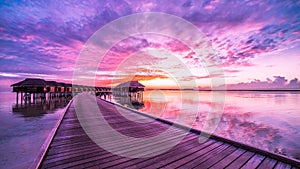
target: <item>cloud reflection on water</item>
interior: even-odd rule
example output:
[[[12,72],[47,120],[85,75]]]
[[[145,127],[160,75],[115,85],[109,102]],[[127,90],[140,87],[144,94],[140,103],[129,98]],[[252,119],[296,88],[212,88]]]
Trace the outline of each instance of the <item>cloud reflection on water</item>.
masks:
[[[300,117],[298,114],[297,104],[296,100],[300,101],[300,93],[290,92],[227,92],[225,105],[221,120],[214,134],[233,140],[259,148],[280,154],[295,158],[300,159],[300,146],[297,140],[300,140],[300,131],[297,121],[300,121]],[[144,100],[144,107],[140,111],[149,113],[155,116],[171,120],[175,120],[180,114],[184,116],[179,122],[201,130],[205,123],[213,123],[213,118],[209,120],[207,118],[211,108],[218,105],[220,103],[211,101],[211,92],[200,92],[200,101],[196,102],[192,96],[197,91],[185,91],[185,95],[192,95],[186,99],[175,99],[180,97],[180,92],[172,91],[163,91],[165,100],[153,99],[146,90]],[[199,104],[199,112],[196,118],[190,116],[188,108],[182,110],[179,103],[184,104]]]

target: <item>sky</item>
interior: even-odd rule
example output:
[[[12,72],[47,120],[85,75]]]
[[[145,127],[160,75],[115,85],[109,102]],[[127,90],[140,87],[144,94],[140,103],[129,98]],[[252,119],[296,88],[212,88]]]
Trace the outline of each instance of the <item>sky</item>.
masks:
[[[205,0],[201,1],[185,0],[168,1],[164,0],[132,1],[127,0],[77,1],[44,1],[0,1],[0,90],[11,90],[9,85],[27,78],[40,78],[62,82],[72,83],[74,71],[77,67],[80,54],[82,50],[91,37],[99,30],[109,24],[128,15],[147,12],[160,12],[176,16],[189,22],[196,26],[205,36],[214,52],[214,57],[204,59],[217,62],[224,72],[220,73],[207,71],[211,65],[206,64],[189,46],[175,37],[171,37],[155,34],[140,34],[130,35],[117,43],[106,53],[98,64],[98,68],[93,73],[97,76],[82,77],[82,81],[93,77],[97,86],[107,86],[114,85],[127,80],[138,80],[150,88],[176,88],[179,82],[193,82],[194,85],[183,84],[183,87],[194,87],[206,88],[212,86],[211,78],[216,77],[224,78],[227,89],[300,89],[300,1],[294,0],[279,1],[275,0]]]

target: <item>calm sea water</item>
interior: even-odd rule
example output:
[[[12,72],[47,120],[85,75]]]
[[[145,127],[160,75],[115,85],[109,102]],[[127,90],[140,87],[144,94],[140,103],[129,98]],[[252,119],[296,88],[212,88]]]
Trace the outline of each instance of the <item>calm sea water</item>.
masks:
[[[44,103],[38,102],[35,104],[16,104],[15,93],[9,92],[0,92],[0,158],[0,168],[28,168],[32,163],[36,157],[40,153],[40,149],[47,138],[49,134],[54,127],[62,113],[63,108],[67,105],[67,101],[47,101]]]
[[[273,92],[268,91],[264,92],[242,91],[230,92],[214,92],[215,99],[212,98],[212,92],[184,91],[178,91],[156,90],[152,91],[145,91],[142,104],[135,103],[131,105],[127,102],[120,103],[124,105],[134,107],[140,111],[159,117],[187,125],[201,130],[208,131],[212,130],[214,134],[223,137],[276,153],[288,156],[293,158],[300,159],[300,105],[300,92]],[[224,104],[223,111],[213,112],[214,108],[221,109]],[[224,95],[225,101],[221,101]]]
[[[203,126],[215,127],[214,134],[263,149],[295,158],[300,159],[300,105],[300,92],[236,92],[216,93],[217,96],[226,96],[222,113],[212,116],[212,108],[222,108],[223,102],[219,99],[212,99],[212,92],[183,91],[173,91],[161,90],[159,91],[145,91],[143,99],[133,105],[140,111],[159,117],[178,122],[202,130],[206,128]],[[31,104],[24,105],[16,104],[15,98],[15,94],[10,92],[0,92],[0,101],[0,168],[28,168],[39,153],[40,149],[61,115],[63,109],[67,103],[66,101],[48,101],[44,103]],[[130,105],[131,104],[123,100],[122,104]]]

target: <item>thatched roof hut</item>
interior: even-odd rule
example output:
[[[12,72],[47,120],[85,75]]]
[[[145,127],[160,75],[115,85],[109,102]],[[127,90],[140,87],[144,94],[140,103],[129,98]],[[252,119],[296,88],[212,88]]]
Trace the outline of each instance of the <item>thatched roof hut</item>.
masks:
[[[55,81],[46,81],[46,85],[48,86],[52,86],[56,87],[57,86],[57,82]]]
[[[59,93],[68,92],[72,92],[72,90],[75,92],[96,91],[95,87],[91,86],[78,85],[74,85],[67,83],[61,83],[54,81],[47,81],[42,79],[34,78],[27,78],[24,80],[11,85],[12,88],[13,86],[13,92],[33,93],[46,93],[51,92],[49,93],[54,93],[58,92]],[[107,87],[99,87],[99,89],[104,89],[108,91],[111,89]]]
[[[37,93],[41,93],[45,92],[46,81],[42,79],[34,78],[26,78],[26,79],[17,83],[11,85],[13,88],[13,92],[22,92]]]
[[[32,86],[37,87],[44,87],[46,85],[46,81],[42,79],[34,78],[26,78],[26,79],[17,83],[10,85],[13,87],[34,87]]]
[[[122,83],[116,86],[115,88],[122,88],[126,87],[129,88],[127,87],[138,88],[144,88],[145,86],[137,81],[127,81],[129,82]]]
[[[128,82],[122,83],[118,85],[113,89],[116,91],[120,91],[131,92],[135,92],[144,91],[145,86],[137,81],[130,81]]]

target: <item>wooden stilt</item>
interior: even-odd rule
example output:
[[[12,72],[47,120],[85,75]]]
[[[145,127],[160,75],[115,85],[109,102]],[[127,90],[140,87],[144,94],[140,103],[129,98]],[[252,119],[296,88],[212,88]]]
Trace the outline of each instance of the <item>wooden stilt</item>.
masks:
[[[23,92],[20,93],[21,99],[21,106],[23,103]]]
[[[16,102],[18,105],[19,96],[19,92],[17,92],[16,97]]]

